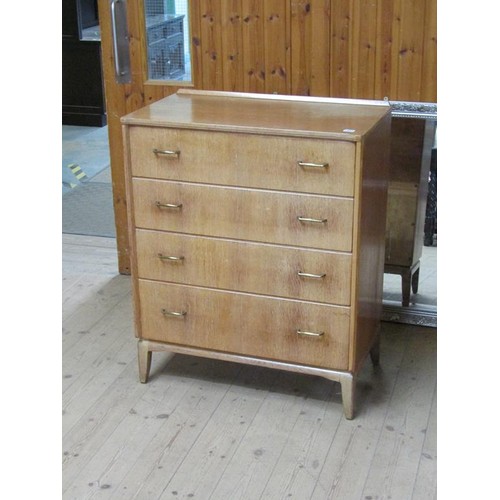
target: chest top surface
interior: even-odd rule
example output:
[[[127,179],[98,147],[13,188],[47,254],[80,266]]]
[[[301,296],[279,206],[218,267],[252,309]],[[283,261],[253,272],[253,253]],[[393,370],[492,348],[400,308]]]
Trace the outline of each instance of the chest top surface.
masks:
[[[141,125],[206,130],[214,130],[246,133],[327,138],[358,142],[383,118],[390,113],[390,103],[382,101],[377,101],[290,96],[185,90],[180,90],[175,94],[153,103],[122,118],[122,123],[129,125]]]

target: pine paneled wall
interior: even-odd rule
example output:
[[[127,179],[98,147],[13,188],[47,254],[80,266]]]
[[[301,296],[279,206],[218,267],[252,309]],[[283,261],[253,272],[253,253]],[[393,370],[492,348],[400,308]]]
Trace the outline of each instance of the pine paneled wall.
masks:
[[[147,71],[143,0],[128,1],[128,15],[131,65],[133,77],[131,84],[121,85],[115,82],[109,1],[98,0],[102,42],[103,71],[105,84],[120,273],[129,273],[128,239],[122,141],[120,117],[188,86],[196,89],[375,99],[388,98],[393,101],[437,102],[437,51],[436,47],[437,13],[436,0],[189,0],[192,67],[192,83],[147,80]]]
[[[380,99],[387,97],[392,100],[436,102],[436,36],[437,24],[436,0],[202,0],[190,2],[192,39],[194,86],[202,89],[321,96]]]

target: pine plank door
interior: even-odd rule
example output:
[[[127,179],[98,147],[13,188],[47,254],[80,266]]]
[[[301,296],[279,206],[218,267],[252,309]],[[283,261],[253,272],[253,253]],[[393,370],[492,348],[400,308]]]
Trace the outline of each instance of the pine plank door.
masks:
[[[196,26],[191,26],[190,19],[198,19],[199,2],[186,2],[187,12],[166,11],[170,3],[159,0],[98,0],[104,85],[106,97],[106,104],[115,218],[119,273],[130,274],[130,266],[129,262],[123,144],[120,117],[176,92],[180,88],[193,88],[198,80],[196,75],[191,72],[191,66],[199,67],[190,63],[200,56],[196,51],[196,45],[190,43],[192,38],[197,36]],[[192,46],[190,59],[177,62],[177,67],[170,61],[185,48],[188,53]]]

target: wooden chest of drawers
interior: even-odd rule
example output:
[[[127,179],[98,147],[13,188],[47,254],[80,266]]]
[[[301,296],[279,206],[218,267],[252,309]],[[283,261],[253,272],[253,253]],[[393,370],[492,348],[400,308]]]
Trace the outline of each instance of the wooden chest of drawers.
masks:
[[[341,383],[345,417],[353,419],[355,377],[369,352],[378,363],[378,333],[381,314],[390,126],[390,106],[385,102],[196,91],[182,91],[122,118],[127,170],[127,196],[140,381],[148,381],[152,351],[164,350],[277,368],[322,376]]]

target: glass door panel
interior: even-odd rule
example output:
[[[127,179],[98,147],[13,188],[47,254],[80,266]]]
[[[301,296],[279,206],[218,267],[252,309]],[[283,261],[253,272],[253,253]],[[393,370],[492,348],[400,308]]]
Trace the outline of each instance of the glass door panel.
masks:
[[[144,0],[145,28],[147,48],[147,78],[151,80],[191,82],[191,59],[190,54],[188,0]]]

